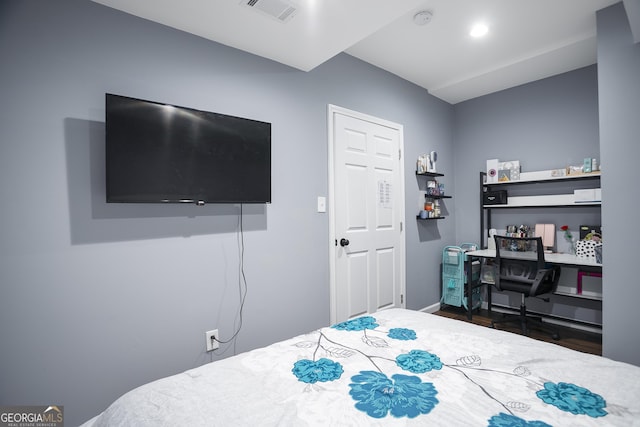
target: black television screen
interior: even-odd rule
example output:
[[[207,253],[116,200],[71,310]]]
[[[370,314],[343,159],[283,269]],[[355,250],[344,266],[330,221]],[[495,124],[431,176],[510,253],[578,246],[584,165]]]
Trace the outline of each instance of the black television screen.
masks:
[[[106,93],[106,202],[136,203],[271,203],[271,124],[265,122],[148,101]]]

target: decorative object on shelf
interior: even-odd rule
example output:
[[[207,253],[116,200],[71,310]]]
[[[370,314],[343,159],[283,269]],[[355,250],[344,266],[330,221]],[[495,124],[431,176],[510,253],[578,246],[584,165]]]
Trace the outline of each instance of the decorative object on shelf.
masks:
[[[507,225],[505,231],[504,236],[509,237],[514,237],[518,238],[525,237],[532,237],[533,228],[527,225],[522,224],[518,226],[516,225]],[[502,244],[510,243],[511,245],[508,249],[515,252],[518,251],[524,251],[531,250],[522,242],[517,242],[514,240],[509,241],[503,240]],[[490,238],[493,239],[493,237],[490,233]],[[493,234],[496,235],[495,228]]]
[[[572,233],[570,232],[569,227],[568,225],[564,225],[559,228],[564,232],[565,241],[566,240],[569,244],[569,248],[570,254],[574,255],[576,251],[575,244]]]
[[[498,177],[498,182],[513,181],[518,181],[520,178],[520,162],[517,160],[513,161],[499,162]]]
[[[574,165],[575,166],[568,165],[570,166],[567,166],[566,174],[569,175],[581,174],[584,173],[583,170],[583,165],[578,166]]]
[[[491,159],[487,161],[486,182],[489,183],[497,183],[498,181],[498,174],[499,160],[497,159]]]
[[[592,158],[586,157],[588,158],[584,158],[582,165],[570,165],[566,166],[566,175],[587,174],[599,172],[601,168],[596,158]]]
[[[573,167],[558,169],[528,172],[520,172],[520,181],[533,181],[556,180],[560,180],[563,178],[578,178],[582,177],[586,178],[600,175],[600,170],[594,170],[589,174],[582,173],[582,166],[579,167],[576,167],[578,171],[570,169]]]
[[[521,169],[519,160],[507,161],[501,162],[497,159],[487,160],[487,183],[507,182],[520,180],[520,173]]]
[[[554,170],[546,171],[542,171],[538,173],[544,174],[545,172],[549,172],[551,177],[564,177],[566,174],[566,170],[564,169],[552,169]]]
[[[416,165],[416,171],[418,174],[431,173],[436,173],[436,169],[437,153],[436,151],[432,151],[428,154],[422,154],[418,157]]]
[[[595,253],[595,247],[599,242],[592,240],[579,240],[576,245],[576,254],[578,257],[589,258],[595,258],[596,254]]]
[[[421,174],[428,172],[428,155],[426,154],[422,154],[418,157],[416,165],[416,173]]]
[[[555,224],[536,224],[535,229],[535,237],[542,237],[543,245],[545,253],[551,253],[555,244]]]
[[[424,211],[426,211],[427,215],[427,217],[433,217],[434,215],[433,209],[434,210],[433,202],[426,193],[425,198]]]
[[[602,255],[602,243],[601,226],[594,226],[582,225],[579,227],[580,239],[576,245],[576,255],[580,257],[595,258],[597,262],[601,263]],[[599,257],[600,261],[597,261]]]
[[[429,163],[430,169],[429,167],[428,172],[432,172],[435,173],[436,171],[437,152],[435,151],[431,151],[428,158],[429,159]]]
[[[437,181],[435,180],[431,180],[427,182],[427,195],[430,196],[439,196],[440,194],[440,188]]]
[[[579,230],[579,236],[581,240],[595,240],[600,241],[602,240],[601,227],[600,225],[580,225]]]
[[[602,243],[598,243],[595,248],[595,254],[596,262],[598,263],[602,263],[603,249],[603,245]]]

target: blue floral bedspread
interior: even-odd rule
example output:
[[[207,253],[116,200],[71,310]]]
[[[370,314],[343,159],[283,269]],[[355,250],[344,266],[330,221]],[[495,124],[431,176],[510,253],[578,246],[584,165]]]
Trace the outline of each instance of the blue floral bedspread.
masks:
[[[429,425],[434,426],[626,426],[640,425],[640,368],[601,357],[577,352],[549,343],[540,342],[521,336],[410,310],[392,309],[357,318],[151,383],[125,395],[88,425],[188,425],[379,426]]]

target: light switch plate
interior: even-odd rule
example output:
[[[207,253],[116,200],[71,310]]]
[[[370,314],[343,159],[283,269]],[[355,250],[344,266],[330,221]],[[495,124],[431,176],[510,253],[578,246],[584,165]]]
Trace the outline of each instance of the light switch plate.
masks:
[[[317,212],[321,213],[325,213],[326,211],[326,197],[319,196],[317,199]]]

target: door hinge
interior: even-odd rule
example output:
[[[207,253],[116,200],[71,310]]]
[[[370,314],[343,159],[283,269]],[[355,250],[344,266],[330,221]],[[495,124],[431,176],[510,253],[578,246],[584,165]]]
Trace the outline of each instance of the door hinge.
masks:
[[[403,230],[403,222],[400,222],[400,232],[404,231]]]
[[[399,154],[399,160],[401,160],[401,152],[400,148],[398,152]]]
[[[402,294],[401,293],[400,298],[401,296],[400,301],[402,305],[404,302],[404,295]]]

